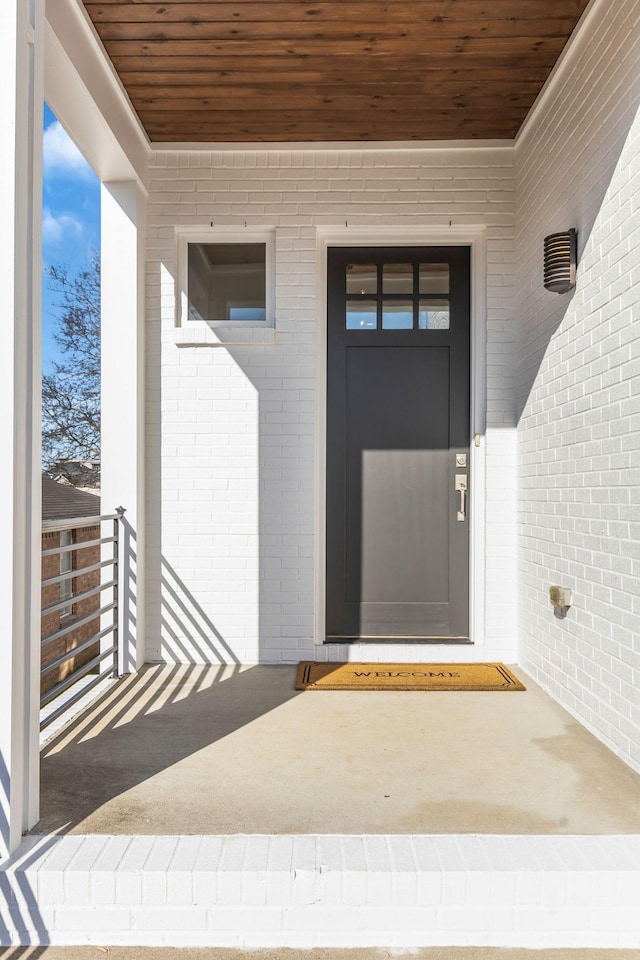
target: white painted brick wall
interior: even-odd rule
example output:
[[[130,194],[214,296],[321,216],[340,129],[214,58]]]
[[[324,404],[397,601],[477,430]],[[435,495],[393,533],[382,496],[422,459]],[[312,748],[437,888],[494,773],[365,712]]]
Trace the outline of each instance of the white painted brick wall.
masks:
[[[408,947],[444,945],[514,947],[640,947],[640,836],[621,836],[303,836],[146,837],[72,836],[28,837],[16,855],[0,866],[0,944],[105,944],[258,947]]]
[[[600,3],[562,68],[543,108],[517,147],[518,195],[518,249],[517,304],[519,359],[520,587],[520,663],[557,699],[635,769],[640,770],[640,123],[640,5],[634,0],[617,0],[616,4]],[[579,232],[578,282],[573,295],[555,296],[542,288],[542,243],[544,235],[574,226]],[[573,590],[573,605],[565,620],[555,619],[548,598],[549,585],[558,583]]]
[[[514,172],[510,149],[165,152],[151,157],[148,238],[148,464],[148,659],[191,661],[289,662],[318,656],[425,659],[421,648],[318,648],[313,646],[314,584],[315,371],[317,315],[317,227],[413,227],[486,226],[488,263],[486,476],[488,489],[485,538],[487,571],[486,646],[474,648],[429,648],[429,659],[514,659],[516,647],[515,510],[515,454],[512,379],[513,344]],[[174,328],[175,227],[210,224],[218,226],[276,228],[276,339],[227,347],[177,345]]]

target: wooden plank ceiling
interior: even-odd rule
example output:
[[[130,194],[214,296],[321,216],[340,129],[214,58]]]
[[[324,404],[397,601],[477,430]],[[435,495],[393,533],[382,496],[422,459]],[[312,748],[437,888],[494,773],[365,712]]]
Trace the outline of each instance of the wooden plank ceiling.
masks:
[[[147,0],[84,0],[85,6],[151,141],[177,142],[302,141],[368,141],[512,138],[517,132],[589,0],[318,0],[170,0],[164,4]]]

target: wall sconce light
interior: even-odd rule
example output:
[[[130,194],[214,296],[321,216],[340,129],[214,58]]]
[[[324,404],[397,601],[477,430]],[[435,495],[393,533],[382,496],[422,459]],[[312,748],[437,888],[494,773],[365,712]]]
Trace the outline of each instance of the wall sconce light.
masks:
[[[566,293],[575,286],[576,280],[577,248],[577,234],[575,229],[571,228],[570,230],[550,235],[544,238],[544,285],[547,290],[560,294]]]
[[[550,587],[549,591],[550,601],[554,608],[555,617],[562,618],[566,617],[568,611],[571,606],[572,600],[571,589],[557,585]]]

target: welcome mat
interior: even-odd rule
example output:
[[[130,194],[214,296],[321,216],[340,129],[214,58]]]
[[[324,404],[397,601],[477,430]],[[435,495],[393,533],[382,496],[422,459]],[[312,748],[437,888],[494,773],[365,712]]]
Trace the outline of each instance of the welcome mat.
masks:
[[[304,661],[299,663],[295,686],[296,690],[334,690],[461,691],[526,690],[525,686],[501,663],[419,663],[415,664],[399,663],[335,663]]]

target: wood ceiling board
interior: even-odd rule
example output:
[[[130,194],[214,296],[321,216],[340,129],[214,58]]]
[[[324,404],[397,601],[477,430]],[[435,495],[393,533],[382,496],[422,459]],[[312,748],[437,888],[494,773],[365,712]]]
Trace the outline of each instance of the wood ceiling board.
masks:
[[[328,141],[432,140],[487,139],[487,129],[490,139],[507,139],[512,133],[514,123],[496,119],[491,127],[486,120],[479,121],[453,122],[449,118],[431,117],[430,122],[410,127],[400,122],[384,124],[382,128],[374,123],[364,122],[360,123],[323,121],[286,123],[280,117],[277,124],[235,123],[200,123],[192,121],[183,124],[177,123],[150,125],[156,139],[162,142],[216,141],[219,136],[221,142],[248,141],[281,143],[320,140],[326,135]]]
[[[191,0],[163,3],[135,2],[124,3],[120,0],[106,0],[99,2],[86,1],[85,6],[95,23],[121,22],[164,23],[185,21],[212,22],[302,21],[308,23],[349,20],[361,23],[382,20],[389,22],[417,22],[425,20],[456,21],[476,19],[493,20],[575,18],[580,16],[585,4],[579,0],[517,0],[515,14],[511,0],[459,0],[347,0],[324,0],[318,3],[301,0],[240,0],[236,2],[195,2]]]
[[[336,59],[326,56],[303,56],[284,54],[241,62],[234,57],[143,56],[114,56],[111,60],[121,76],[144,75],[144,82],[150,82],[149,74],[192,72],[225,76],[230,72],[242,75],[260,75],[263,82],[265,68],[270,81],[274,72],[282,72],[285,83],[302,70],[318,70],[326,79],[352,77],[376,83],[382,73],[407,77],[414,80],[432,71],[443,72],[460,77],[499,79],[506,83],[509,79],[531,79],[539,83],[541,75],[546,75],[555,62],[555,55],[538,54],[535,67],[524,63],[521,56],[514,56],[461,58],[458,54],[447,56],[425,55],[418,61],[412,58],[400,62],[394,58],[385,61],[377,59],[373,73],[370,59],[355,60],[351,58]],[[173,83],[177,78],[168,77]]]
[[[213,128],[239,124],[254,125],[257,130],[263,125],[275,126],[279,123],[312,123],[317,126],[324,122],[358,125],[394,125],[401,127],[404,122],[409,130],[429,122],[434,118],[440,120],[447,119],[450,123],[461,126],[472,123],[465,110],[440,105],[433,110],[412,113],[410,124],[400,111],[374,111],[362,112],[355,123],[348,111],[333,110],[321,111],[311,109],[303,111],[297,110],[267,111],[267,116],[254,120],[252,110],[221,111],[217,110],[206,111],[187,117],[180,111],[148,111],[141,107],[141,113],[145,121],[158,125],[162,124],[187,126],[198,123]],[[505,107],[500,116],[502,122],[516,122],[522,113],[522,109]],[[478,124],[491,121],[491,110],[487,108],[478,108],[472,121]]]
[[[344,111],[367,109],[398,109],[403,112],[421,110],[430,111],[451,102],[458,110],[461,103],[469,107],[474,104],[493,110],[495,93],[485,88],[473,91],[465,87],[454,93],[446,90],[434,91],[421,91],[412,95],[405,92],[401,95],[391,92],[334,91],[334,86],[325,90],[285,90],[278,88],[266,90],[256,87],[242,87],[223,89],[205,95],[196,88],[183,88],[186,92],[145,88],[146,92],[137,94],[133,101],[141,107],[165,110],[234,110],[238,108],[249,110],[273,109],[273,94],[279,94],[280,109],[314,109],[330,106],[334,109]],[[528,93],[518,94],[510,92],[502,104],[517,103],[527,108],[530,98]]]
[[[436,38],[427,40],[414,37],[378,40],[374,39],[328,40],[311,38],[303,39],[211,40],[199,39],[165,40],[152,38],[147,40],[105,40],[104,45],[110,57],[122,55],[145,57],[150,55],[177,56],[207,56],[213,59],[218,55],[251,60],[262,57],[296,55],[307,57],[319,55],[336,59],[343,57],[359,57],[375,61],[377,57],[410,58],[429,58],[442,55],[457,55],[461,58],[504,56],[531,56],[543,50],[557,57],[566,43],[563,37],[546,37],[538,39],[526,36],[509,38],[502,37],[488,38]]]
[[[355,25],[350,22],[338,21],[310,26],[307,22],[282,23],[273,21],[244,23],[192,22],[155,24],[149,38],[155,40],[209,40],[254,41],[264,39],[286,40],[309,39],[313,41],[359,40],[374,43],[386,39],[420,43],[451,39],[462,42],[468,37],[480,41],[491,38],[562,38],[564,43],[574,21],[569,18],[557,19],[509,21],[499,20],[470,20],[465,22],[465,31],[461,32],[460,24],[452,21],[438,21],[418,24],[410,21],[396,23],[371,21],[364,25]],[[138,23],[102,23],[100,31],[103,41],[139,39],[140,28]]]
[[[177,0],[164,4],[144,0],[88,2],[84,4],[152,141],[306,140],[511,138],[515,135],[589,0],[323,0],[315,5],[307,0]],[[281,103],[284,109],[271,114],[272,103]]]
[[[128,85],[129,96],[137,102],[164,102],[170,100],[206,101],[224,99],[231,103],[240,99],[244,100],[278,94],[286,98],[304,94],[309,100],[323,103],[334,96],[337,88],[341,102],[350,97],[366,98],[381,103],[399,100],[399,94],[404,103],[419,97],[424,106],[425,98],[442,97],[447,99],[481,95],[491,98],[503,90],[500,81],[493,82],[473,83],[456,79],[422,79],[418,82],[408,83],[387,78],[382,93],[380,83],[362,83],[333,80],[314,83],[312,92],[308,90],[308,84],[298,81],[293,84],[289,81],[274,82],[272,77],[267,92],[255,74],[250,78],[241,79],[234,77],[209,79],[206,83],[200,82],[195,75],[187,83],[168,86],[137,83]],[[508,100],[529,98],[537,88],[533,81],[521,81],[510,85]]]
[[[376,80],[372,81],[369,75],[350,71],[337,72],[328,74],[323,70],[304,67],[296,70],[295,78],[292,82],[290,70],[269,71],[269,89],[286,91],[313,83],[315,89],[340,84],[340,90],[353,87],[362,90],[379,91],[382,82],[385,90],[391,87],[400,92],[403,87],[408,96],[419,89],[424,92],[447,87],[453,92],[484,87],[503,86],[507,78],[498,72],[491,76],[478,72],[469,71],[463,80],[458,72],[436,69],[411,72],[382,68],[378,71]],[[264,89],[262,71],[186,71],[154,71],[152,77],[148,71],[120,72],[121,77],[131,95],[139,95],[141,88],[171,85],[177,91],[189,86],[199,86],[200,93],[218,88],[222,91],[242,86],[258,87]],[[533,93],[539,89],[540,81],[524,71],[518,76],[509,76],[511,91]]]

